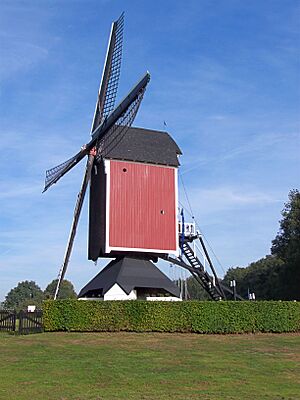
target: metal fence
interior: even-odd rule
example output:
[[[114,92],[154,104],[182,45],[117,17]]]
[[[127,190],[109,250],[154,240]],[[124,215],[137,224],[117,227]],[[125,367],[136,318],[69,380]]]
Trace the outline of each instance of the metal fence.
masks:
[[[0,310],[0,331],[12,332],[16,332],[20,334],[25,334],[38,333],[43,332],[43,325],[42,310],[36,310],[32,312],[25,311],[21,311],[18,313],[15,311],[4,310]]]

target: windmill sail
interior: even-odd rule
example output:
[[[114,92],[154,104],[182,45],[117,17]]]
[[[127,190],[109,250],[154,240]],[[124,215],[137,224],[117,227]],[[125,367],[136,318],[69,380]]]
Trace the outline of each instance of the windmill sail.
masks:
[[[131,104],[126,111],[111,128],[103,138],[98,142],[97,147],[97,159],[104,157],[115,147],[120,143],[126,134],[128,130],[131,126],[135,118],[144,95],[145,89],[140,92],[135,100]]]
[[[141,101],[147,85],[150,79],[150,74],[147,72],[143,77],[130,92],[100,125],[96,128],[92,134],[92,138],[88,144],[74,156],[60,165],[46,171],[44,192],[84,158],[95,145],[101,154],[101,150],[99,146],[111,137],[111,141],[118,136],[117,133],[120,132],[122,123],[125,126],[131,125],[139,107]],[[116,123],[117,127],[113,127]]]
[[[91,133],[100,125],[101,121],[109,115],[114,108],[120,73],[122,55],[124,20],[124,14],[123,12],[117,21],[113,22],[106,56],[105,64],[98,93],[98,98],[96,104],[94,116],[91,129]]]
[[[43,192],[45,192],[48,188],[54,184],[74,166],[85,157],[88,153],[88,151],[84,148],[74,156],[68,160],[46,171],[45,182],[45,184]]]

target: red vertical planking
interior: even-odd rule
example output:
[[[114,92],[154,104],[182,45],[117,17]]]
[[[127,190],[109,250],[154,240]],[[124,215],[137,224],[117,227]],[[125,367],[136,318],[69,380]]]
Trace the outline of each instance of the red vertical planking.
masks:
[[[110,161],[110,191],[109,226],[109,246],[112,248],[153,250],[162,251],[177,251],[176,222],[176,198],[175,168],[120,161]]]

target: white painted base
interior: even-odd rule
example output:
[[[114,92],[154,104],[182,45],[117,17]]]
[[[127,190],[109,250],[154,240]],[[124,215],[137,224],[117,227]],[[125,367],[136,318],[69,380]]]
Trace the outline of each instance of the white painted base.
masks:
[[[149,301],[182,301],[182,299],[177,297],[173,297],[169,296],[171,297],[146,297],[146,300]]]
[[[105,301],[118,300],[137,300],[137,290],[133,290],[127,295],[120,286],[116,283],[115,283],[108,292],[105,293],[104,297],[94,297],[96,298],[90,297],[92,298],[84,297],[77,299],[79,300]],[[145,298],[148,301],[182,301],[182,299],[174,296],[164,297],[155,297],[149,296]]]
[[[105,293],[104,297],[104,301],[109,300],[135,300],[137,299],[137,295],[136,290],[132,290],[128,295],[123,290],[116,282],[109,291]]]
[[[91,298],[87,297],[80,297],[82,298],[78,298],[78,300],[82,300],[87,301],[85,300],[90,301],[103,301],[103,297],[96,297],[98,298],[94,297],[89,297]]]

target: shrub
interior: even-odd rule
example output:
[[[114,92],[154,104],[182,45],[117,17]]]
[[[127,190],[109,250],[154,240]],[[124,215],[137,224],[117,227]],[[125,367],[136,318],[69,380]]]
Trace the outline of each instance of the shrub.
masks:
[[[275,332],[293,332],[300,331],[300,303],[284,301],[238,302],[229,301],[223,302],[201,301],[173,302],[125,301],[89,301],[67,300],[48,300],[43,302],[43,315],[45,331],[123,331],[146,332],[184,332],[207,333],[222,333]]]

